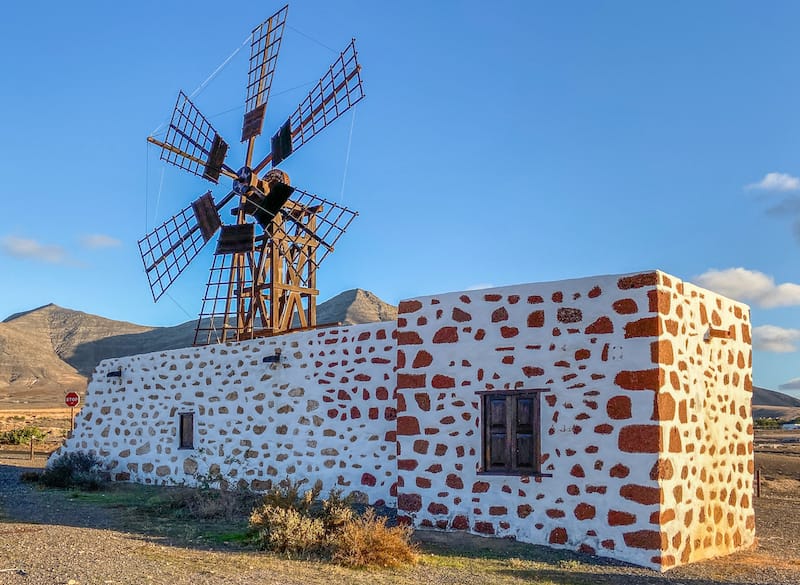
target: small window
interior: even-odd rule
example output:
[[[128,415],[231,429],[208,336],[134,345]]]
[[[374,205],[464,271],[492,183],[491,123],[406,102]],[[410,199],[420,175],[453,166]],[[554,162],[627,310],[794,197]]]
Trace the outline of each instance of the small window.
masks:
[[[500,391],[482,392],[482,415],[483,447],[481,472],[511,475],[541,475],[540,458],[540,394],[548,389]]]
[[[179,448],[184,449],[194,449],[194,421],[193,423],[194,413],[182,413],[178,416],[180,417],[179,426],[179,435],[180,443]]]

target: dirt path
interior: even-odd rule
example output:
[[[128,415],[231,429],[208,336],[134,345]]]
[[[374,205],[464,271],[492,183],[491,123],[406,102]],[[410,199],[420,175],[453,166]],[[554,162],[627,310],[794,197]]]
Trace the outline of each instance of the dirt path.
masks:
[[[161,583],[170,585],[218,583],[237,585],[267,584],[310,585],[352,584],[443,585],[458,583],[469,585],[499,584],[640,585],[742,585],[761,584],[800,585],[800,526],[796,497],[775,497],[756,500],[759,548],[718,560],[698,563],[662,574],[606,560],[496,539],[485,539],[463,534],[418,532],[424,554],[420,565],[399,571],[355,571],[316,561],[291,560],[233,546],[216,545],[212,548],[200,543],[171,541],[133,530],[115,509],[72,499],[68,491],[44,490],[18,481],[27,461],[0,459],[0,584],[20,585]]]

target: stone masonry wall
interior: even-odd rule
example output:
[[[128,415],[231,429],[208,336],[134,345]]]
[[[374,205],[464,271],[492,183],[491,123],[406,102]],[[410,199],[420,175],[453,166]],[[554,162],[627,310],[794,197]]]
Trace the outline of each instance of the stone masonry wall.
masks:
[[[658,458],[672,431],[661,426],[683,419],[668,420],[668,398],[662,398],[661,385],[668,371],[659,365],[668,359],[667,340],[660,340],[665,296],[657,286],[659,277],[677,286],[677,281],[655,272],[624,276],[602,277],[433,296],[404,301],[398,309],[398,509],[414,525],[500,536],[607,556],[661,569],[686,561],[669,549],[691,539],[696,519],[671,517],[661,484],[673,490],[677,476],[666,469],[682,470],[687,462],[682,453]],[[541,471],[551,477],[481,475],[480,391],[547,388],[541,400]],[[699,382],[711,397],[726,391],[722,385],[736,376],[741,389],[749,376],[749,363],[707,352],[720,383],[711,385],[694,377],[685,381],[694,393]],[[747,468],[747,442],[739,436],[734,457],[729,454],[719,464]],[[741,499],[750,484],[739,474],[719,479],[714,496],[731,481]],[[742,306],[726,301],[726,326],[744,318]],[[738,398],[736,416],[749,416],[749,396]],[[729,551],[752,542],[752,526],[748,538],[731,536]],[[706,428],[714,423],[698,403],[696,420]],[[741,534],[747,521],[745,510],[733,520]],[[709,492],[703,492],[704,504],[716,510]],[[687,491],[680,505],[691,509],[691,497]],[[695,461],[686,473],[703,473]],[[684,318],[694,320],[694,312],[683,310]],[[679,330],[676,345],[685,339]]]
[[[194,486],[197,474],[219,473],[260,490],[288,476],[322,480],[325,492],[333,487],[364,492],[371,503],[395,503],[395,435],[394,364],[396,352],[394,322],[363,325],[297,333],[246,342],[161,352],[103,361],[94,372],[75,431],[63,450],[93,450],[110,463],[114,479],[160,484],[181,482]],[[179,413],[194,412],[195,449],[179,449]],[[281,363],[263,363],[263,357],[273,355],[276,347],[282,349]],[[121,377],[107,377],[108,372],[122,369]]]
[[[360,493],[371,503],[397,505],[400,519],[420,527],[459,530],[592,553],[662,570],[750,546],[754,540],[750,325],[748,308],[657,271],[427,296],[400,302],[398,322],[307,331],[245,342],[161,352],[103,361],[94,372],[75,431],[62,450],[93,450],[109,463],[114,479],[160,484],[195,484],[199,476],[218,473],[259,491],[288,476]],[[482,392],[544,388],[540,395],[541,476],[482,474]],[[179,449],[179,415],[194,412],[194,449]],[[279,363],[263,362],[278,349],[283,353]]]

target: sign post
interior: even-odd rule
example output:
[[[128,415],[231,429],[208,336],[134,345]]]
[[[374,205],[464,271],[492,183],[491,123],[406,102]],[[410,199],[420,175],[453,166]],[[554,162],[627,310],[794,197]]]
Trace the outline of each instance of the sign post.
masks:
[[[74,431],[74,408],[78,405],[80,401],[80,397],[76,392],[72,391],[65,395],[65,404],[70,407],[70,431]]]

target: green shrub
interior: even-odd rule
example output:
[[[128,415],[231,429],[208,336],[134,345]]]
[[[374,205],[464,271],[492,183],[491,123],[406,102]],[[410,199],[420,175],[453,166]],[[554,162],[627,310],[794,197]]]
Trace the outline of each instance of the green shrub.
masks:
[[[262,505],[254,510],[250,519],[250,527],[256,530],[256,540],[261,548],[283,553],[301,553],[312,552],[321,548],[325,540],[325,527],[322,520],[310,517],[290,507],[286,508],[269,505]]]
[[[102,472],[102,460],[92,453],[77,451],[63,454],[54,459],[50,460],[41,475],[41,483],[49,487],[57,487],[64,488],[71,487],[92,490],[100,490],[108,480]]]
[[[0,443],[18,445],[28,444],[32,438],[37,441],[44,439],[46,437],[46,433],[39,428],[34,426],[27,426],[25,427],[11,430],[0,433]]]
[[[332,560],[343,565],[356,568],[373,567],[396,567],[406,564],[414,564],[417,559],[416,547],[410,541],[412,530],[409,526],[386,527],[386,518],[377,515],[370,508],[363,516],[354,518],[344,524],[331,538]]]

